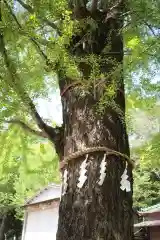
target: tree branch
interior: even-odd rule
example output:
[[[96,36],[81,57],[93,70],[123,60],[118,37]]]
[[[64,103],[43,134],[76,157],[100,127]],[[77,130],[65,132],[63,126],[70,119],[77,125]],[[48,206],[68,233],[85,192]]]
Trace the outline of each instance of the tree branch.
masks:
[[[21,127],[26,131],[39,137],[46,138],[48,138],[46,134],[45,133],[41,131],[37,131],[28,126],[27,124],[20,120],[16,119],[14,119],[5,121],[7,123],[19,125]]]
[[[4,44],[3,36],[4,35],[0,34],[0,50],[2,55],[4,59],[5,64],[7,68],[11,78],[10,86],[16,91],[27,106],[29,106],[31,114],[37,125],[42,132],[43,136],[48,137],[48,138],[55,146],[56,151],[59,156],[62,157],[63,153],[63,127],[58,127],[54,128],[46,124],[41,117],[37,111],[35,106],[33,102],[25,90],[19,85],[20,80],[17,75],[16,71],[14,68],[13,64],[11,63],[9,58],[7,54],[7,51]],[[18,81],[16,81],[16,78],[18,78]],[[24,128],[24,123],[23,126]]]
[[[120,4],[122,4],[123,0],[118,0],[115,5],[108,9],[107,11],[111,11],[118,7],[119,7]]]
[[[117,9],[123,2],[123,0],[118,0],[115,5],[106,10],[107,14],[105,20],[106,23],[108,20],[108,19],[113,18],[115,18],[118,11],[118,9]]]
[[[70,5],[73,14],[73,18],[76,19],[82,19],[90,16],[90,12],[87,10],[86,5],[86,1],[76,1],[76,3],[73,7],[72,3],[71,6]]]
[[[6,50],[4,41],[3,36],[4,35],[0,34],[0,50],[2,55],[4,59],[4,61],[10,75],[11,79],[10,83],[9,83],[14,90],[19,94],[22,100],[24,100],[25,104],[28,103],[26,104],[30,107],[31,113],[38,126],[41,130],[44,130],[46,124],[44,123],[42,119],[38,113],[34,104],[28,95],[23,89],[17,82],[20,82],[20,78],[19,81],[16,81],[16,77],[18,77],[16,71],[16,70],[13,65],[10,61],[10,60],[7,54],[7,50]]]
[[[7,221],[7,213],[5,213],[2,218],[2,220],[0,228],[0,240],[3,240],[5,237],[5,233]]]
[[[12,10],[11,6],[10,6],[6,0],[4,0],[4,2],[6,5],[11,15],[15,21],[17,25],[23,34],[24,35],[28,37],[29,39],[35,43],[35,41],[37,46],[37,41],[41,44],[46,46],[49,42],[50,43],[51,42],[45,39],[41,39],[41,40],[37,38],[33,37],[35,38],[28,36],[28,35],[24,30],[20,23],[19,22],[16,16]]]
[[[92,13],[96,11],[98,6],[98,0],[92,0],[90,11]]]
[[[62,157],[63,153],[63,137],[64,131],[63,126],[54,128],[46,124],[41,117],[37,111],[35,106],[33,102],[26,91],[23,88],[21,84],[20,86],[20,79],[17,73],[17,71],[15,67],[13,62],[10,59],[8,55],[7,48],[6,49],[3,33],[4,32],[0,31],[0,52],[4,60],[5,66],[7,69],[10,76],[9,80],[8,81],[9,86],[17,92],[22,100],[23,100],[24,104],[29,107],[31,114],[37,125],[42,132],[43,136],[48,137],[48,138],[55,146],[56,151],[59,156]],[[19,122],[23,128],[27,129],[31,132],[36,131],[32,129],[31,129],[22,122]],[[2,23],[2,17],[1,0],[0,1],[0,23]]]
[[[151,25],[145,21],[144,22],[149,29],[156,38],[156,35]]]
[[[13,89],[18,92],[21,98],[22,99],[26,101],[28,106],[30,107],[32,114],[33,115],[35,120],[37,123],[38,127],[42,130],[44,130],[44,128],[45,124],[40,116],[36,110],[36,108],[34,104],[27,93],[24,90],[20,85],[20,79],[19,79],[15,68],[13,64],[10,60],[8,56],[7,51],[5,45],[4,38],[2,33],[0,33],[0,51],[2,55],[3,59],[4,57],[4,62],[9,73],[11,77],[11,79],[10,84]],[[1,9],[0,10],[0,22],[2,22]],[[16,78],[18,78],[18,81],[16,81]]]
[[[40,54],[48,64],[49,61],[47,56],[41,49],[35,38],[27,36],[29,39],[34,45],[38,50]],[[21,31],[22,30],[24,32],[22,27],[17,18],[13,12],[11,8],[7,2],[8,1],[4,0],[4,2],[6,5],[11,15],[15,21]],[[25,35],[27,35],[26,32]]]
[[[57,27],[57,25],[50,21],[46,18],[45,17],[37,16],[39,19],[40,20],[55,30],[56,30],[59,35],[61,35],[61,33]],[[18,1],[20,5],[30,13],[33,14],[35,11],[31,6],[25,3],[21,0],[17,0],[17,3]]]
[[[42,130],[43,134],[43,135],[47,136],[50,141],[55,144],[55,148],[57,153],[60,157],[63,155],[63,127],[58,127],[54,128],[46,124],[40,116],[36,109],[36,108],[33,102],[26,91],[25,91],[19,83],[20,83],[20,80],[18,76],[15,68],[13,64],[10,60],[8,56],[3,37],[3,35],[4,34],[0,33],[0,51],[4,60],[5,65],[10,75],[11,79],[9,83],[10,86],[16,91],[27,106],[29,106],[31,113],[32,116],[35,121],[40,129]],[[1,20],[1,12],[0,14],[0,22]],[[18,78],[18,82],[17,80]]]

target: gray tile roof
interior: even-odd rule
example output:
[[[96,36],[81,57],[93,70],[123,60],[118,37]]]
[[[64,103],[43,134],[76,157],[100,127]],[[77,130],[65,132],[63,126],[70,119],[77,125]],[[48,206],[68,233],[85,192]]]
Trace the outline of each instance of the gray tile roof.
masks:
[[[134,227],[139,227],[137,228],[142,227],[149,227],[156,226],[160,226],[160,220],[154,220],[150,221],[145,221],[138,223],[134,224]]]
[[[51,184],[50,184],[42,189],[38,192],[31,198],[26,201],[24,205],[25,206],[34,204],[43,202],[56,199],[60,199],[61,193],[61,186],[53,183]]]
[[[150,207],[141,209],[141,211],[139,211],[139,214],[143,216],[143,215],[147,215],[151,213],[160,212],[160,204],[155,204],[157,205],[154,205]]]

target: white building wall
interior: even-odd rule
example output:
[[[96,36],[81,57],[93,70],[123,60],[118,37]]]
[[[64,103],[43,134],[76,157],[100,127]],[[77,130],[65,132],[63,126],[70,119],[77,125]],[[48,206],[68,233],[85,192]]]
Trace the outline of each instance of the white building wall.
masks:
[[[27,217],[25,231],[22,240],[56,240],[56,236],[58,221],[58,208],[52,208],[54,209],[49,208],[51,209],[45,209],[43,210],[41,209],[37,211],[32,211],[28,212],[28,216]]]

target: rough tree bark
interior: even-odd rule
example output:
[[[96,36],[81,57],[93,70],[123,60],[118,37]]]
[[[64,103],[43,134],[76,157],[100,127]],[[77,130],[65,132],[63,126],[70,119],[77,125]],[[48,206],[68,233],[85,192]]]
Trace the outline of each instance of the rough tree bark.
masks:
[[[133,236],[132,201],[132,192],[125,192],[120,189],[120,184],[121,176],[125,168],[125,162],[123,158],[112,155],[107,157],[107,163],[106,176],[102,187],[97,184],[100,174],[100,164],[104,154],[105,153],[99,152],[89,154],[87,169],[87,179],[82,189],[78,190],[77,185],[79,174],[80,165],[85,158],[85,156],[77,158],[69,163],[67,167],[68,173],[68,186],[66,194],[62,196],[59,211],[59,222],[57,236],[57,240],[96,240],[100,239],[111,240],[131,240]],[[124,121],[125,115],[125,100],[123,72],[115,79],[118,83],[114,100],[117,106],[121,111],[120,115],[115,109],[108,105],[105,109],[103,114],[96,113],[96,105],[99,101],[101,95],[112,80],[113,79],[106,80],[103,89],[97,89],[93,87],[90,92],[81,89],[77,86],[68,89],[62,97],[64,132],[64,158],[75,152],[89,147],[104,146],[125,154],[129,156],[129,149],[128,138]],[[110,43],[110,48],[108,56],[114,58],[119,64],[123,64],[123,40],[120,31],[123,25],[123,21],[124,3],[121,1],[113,2],[112,6],[105,12],[98,11],[97,7],[93,6],[92,11],[89,11],[84,7],[75,6],[73,10],[73,18],[82,19],[89,17],[95,20],[98,26],[91,34],[89,44],[85,38],[87,30],[78,35],[74,36],[70,48],[70,53],[74,56],[83,57],[93,53],[102,58],[107,56],[102,53],[106,45]],[[87,63],[79,64],[83,76],[87,79],[92,68]],[[103,62],[100,67],[102,73],[113,71],[113,65]],[[60,89],[62,94],[67,85],[71,83],[69,79],[62,78],[60,74]],[[128,173],[132,185],[132,170],[130,164],[128,167]],[[86,40],[85,44],[78,44],[82,39]],[[94,5],[97,2],[93,1]]]
[[[7,222],[7,214],[5,214],[2,218],[0,229],[0,240],[5,240],[6,224]]]
[[[20,82],[14,65],[11,61],[5,43],[3,33],[0,33],[0,51],[11,78],[10,85],[20,96],[27,104],[31,111],[32,115],[41,131],[38,132],[30,128],[20,121],[19,122],[21,126],[30,132],[49,138],[51,142],[55,143],[55,148],[61,159],[68,156],[74,152],[81,151],[86,148],[102,146],[125,154],[129,156],[129,149],[128,138],[125,125],[125,100],[123,72],[116,76],[115,94],[114,99],[109,99],[102,115],[97,112],[97,104],[100,100],[101,95],[106,92],[106,88],[111,85],[113,75],[109,78],[99,80],[95,80],[96,84],[101,80],[103,83],[100,88],[95,86],[94,81],[91,81],[90,88],[86,90],[75,84],[73,85],[71,79],[66,78],[63,72],[59,72],[59,82],[62,99],[63,115],[63,128],[53,128],[47,125],[38,114],[32,101],[22,87],[20,89],[18,83]],[[128,192],[120,190],[120,183],[122,174],[126,166],[125,160],[121,157],[114,154],[107,156],[107,161],[106,176],[102,186],[99,186],[97,182],[100,176],[100,164],[105,152],[97,152],[89,154],[87,165],[87,179],[83,187],[79,190],[77,187],[80,165],[86,156],[79,157],[72,161],[65,167],[68,171],[68,186],[66,194],[62,196],[59,211],[59,220],[57,236],[57,240],[126,240],[131,240],[133,236],[132,199],[132,191]],[[123,19],[125,8],[124,0],[100,1],[103,7],[102,11],[98,10],[97,4],[98,0],[93,0],[89,11],[86,6],[87,0],[75,1],[73,5],[71,0],[69,5],[73,13],[73,19],[79,20],[86,24],[79,34],[73,36],[73,39],[68,50],[74,57],[82,58],[95,54],[99,59],[100,72],[105,74],[114,71],[113,58],[121,66],[123,63],[123,40],[120,31],[123,25]],[[79,68],[84,79],[89,81],[92,67],[88,62],[80,61]],[[87,24],[89,18],[96,22],[96,27],[91,28],[90,24]],[[130,164],[127,170],[132,184],[132,169]],[[0,10],[0,22],[2,20]],[[27,5],[22,4],[22,6],[27,7]],[[106,49],[106,45],[111,47]],[[21,3],[24,1],[17,0]],[[68,87],[71,83],[72,87]]]

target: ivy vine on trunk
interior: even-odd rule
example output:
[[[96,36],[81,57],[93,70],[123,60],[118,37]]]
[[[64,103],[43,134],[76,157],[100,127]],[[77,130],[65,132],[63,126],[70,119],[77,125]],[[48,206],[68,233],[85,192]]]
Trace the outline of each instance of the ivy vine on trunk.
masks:
[[[121,29],[123,25],[123,14],[125,10],[123,1],[119,1],[106,12],[99,11],[95,0],[89,12],[85,6],[72,5],[73,19],[82,22],[86,22],[85,28],[78,34],[73,36],[69,49],[71,55],[75,58],[79,59],[78,66],[85,81],[90,82],[89,87],[74,86],[66,91],[62,98],[63,113],[64,135],[64,157],[81,150],[85,148],[100,146],[105,146],[113,150],[129,155],[128,137],[126,132],[125,121],[125,99],[123,73],[121,66],[123,65],[123,38],[121,33]],[[100,176],[100,166],[104,153],[97,152],[89,154],[86,173],[87,179],[81,189],[77,189],[77,185],[80,171],[80,166],[85,158],[85,155],[70,162],[66,168],[68,172],[67,189],[66,194],[62,195],[59,212],[59,222],[57,236],[57,240],[65,240],[88,239],[96,240],[100,239],[111,240],[129,240],[133,238],[132,199],[132,192],[125,192],[120,189],[121,176],[125,168],[125,163],[122,158],[113,155],[107,156],[106,176],[103,185],[99,186],[97,182]],[[60,79],[59,83],[61,92],[72,82],[71,79],[65,78],[62,71],[58,74]],[[112,86],[114,89],[114,95],[105,97],[103,105],[102,111],[96,111],[105,94],[107,87],[109,90]],[[98,70],[99,76],[104,76],[104,79],[96,79],[93,73],[96,67],[95,62],[98,62]],[[115,66],[120,67],[119,75],[114,76]],[[132,175],[131,166],[128,168],[130,180],[132,183]],[[90,62],[90,56],[94,56]],[[110,49],[106,51],[106,46]],[[96,86],[100,83],[100,88]]]

